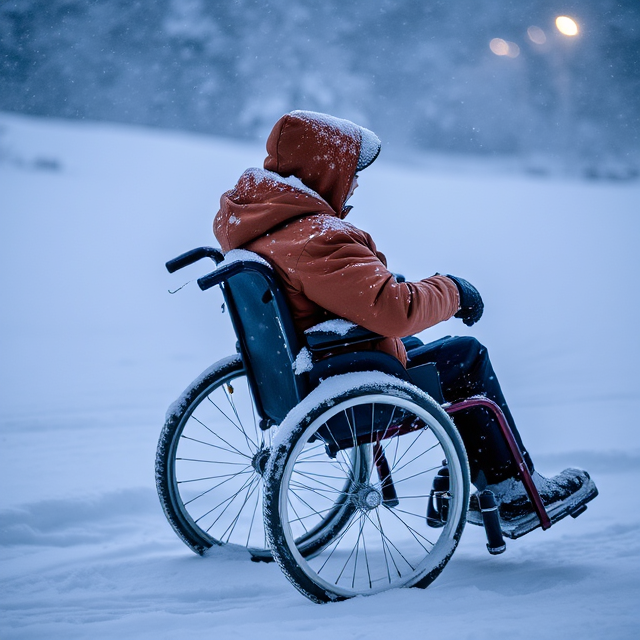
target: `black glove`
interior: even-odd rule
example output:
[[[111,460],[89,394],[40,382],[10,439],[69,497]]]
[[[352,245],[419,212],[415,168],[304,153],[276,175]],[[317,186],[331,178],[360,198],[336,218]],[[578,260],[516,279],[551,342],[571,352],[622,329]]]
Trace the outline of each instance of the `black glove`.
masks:
[[[461,278],[447,274],[447,277],[451,279],[456,285],[459,291],[460,303],[461,309],[453,316],[461,319],[466,326],[471,326],[477,322],[482,317],[484,306],[481,296],[475,287],[465,280]]]

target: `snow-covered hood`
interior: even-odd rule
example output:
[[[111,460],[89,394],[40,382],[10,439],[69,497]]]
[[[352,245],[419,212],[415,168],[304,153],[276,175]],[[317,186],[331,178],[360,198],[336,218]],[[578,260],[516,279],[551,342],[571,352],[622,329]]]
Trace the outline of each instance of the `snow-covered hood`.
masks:
[[[284,176],[295,176],[329,203],[336,213],[341,216],[356,171],[363,169],[374,161],[380,151],[380,140],[372,132],[349,121],[325,114],[308,111],[294,111],[283,116],[274,126],[266,145],[268,155],[264,162],[264,168]]]
[[[374,161],[380,150],[380,140],[372,132],[349,121],[318,113],[306,111],[294,111],[281,118],[275,125],[267,141],[267,157],[264,162],[264,169],[249,169],[241,177],[234,189],[222,195],[220,209],[214,221],[214,232],[224,251],[240,247],[290,220],[314,213],[323,213],[343,218],[348,212],[345,203],[356,171],[364,169]]]

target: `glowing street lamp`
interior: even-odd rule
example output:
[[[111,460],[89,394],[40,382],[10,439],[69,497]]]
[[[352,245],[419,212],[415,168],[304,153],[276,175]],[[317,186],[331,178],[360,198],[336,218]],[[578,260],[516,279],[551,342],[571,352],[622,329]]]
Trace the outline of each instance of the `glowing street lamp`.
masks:
[[[579,29],[577,23],[571,18],[567,16],[560,16],[556,18],[555,24],[557,28],[563,35],[571,37],[578,35]]]

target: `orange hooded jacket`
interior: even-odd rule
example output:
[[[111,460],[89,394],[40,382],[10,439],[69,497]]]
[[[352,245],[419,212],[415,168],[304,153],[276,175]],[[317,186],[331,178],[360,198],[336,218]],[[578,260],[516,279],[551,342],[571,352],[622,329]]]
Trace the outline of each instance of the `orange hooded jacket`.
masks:
[[[459,308],[459,296],[456,284],[446,276],[433,276],[417,282],[399,283],[387,268],[384,255],[379,253],[370,235],[343,220],[349,209],[345,204],[357,167],[367,166],[376,158],[379,147],[371,153],[371,132],[348,121],[313,112],[295,111],[282,117],[275,125],[267,141],[267,156],[263,169],[247,169],[234,188],[222,195],[220,209],[214,220],[214,233],[223,251],[242,248],[258,253],[271,263],[283,283],[296,328],[301,332],[318,323],[337,317],[344,318],[387,337],[376,346],[406,363],[406,352],[400,338],[423,330],[453,316]],[[363,154],[370,155],[363,164]]]

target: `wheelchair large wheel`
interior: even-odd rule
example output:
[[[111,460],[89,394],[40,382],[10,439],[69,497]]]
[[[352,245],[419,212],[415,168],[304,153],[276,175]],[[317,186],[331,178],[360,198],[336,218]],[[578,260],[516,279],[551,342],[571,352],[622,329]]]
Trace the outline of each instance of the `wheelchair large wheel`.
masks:
[[[415,387],[384,374],[348,374],[328,380],[308,396],[282,424],[274,442],[265,476],[264,521],[274,558],[297,589],[318,603],[377,593],[394,587],[426,587],[439,575],[454,551],[464,528],[469,495],[469,469],[463,444],[449,417],[432,399]],[[309,529],[323,522],[325,510],[332,509],[337,495],[353,507],[331,530],[330,540],[313,554],[304,554],[298,543]],[[437,528],[428,527],[426,518],[433,479],[446,459],[449,471],[449,489],[439,500],[447,505],[445,522]],[[350,432],[345,439],[345,424]]]
[[[232,356],[216,363],[201,375],[170,408],[158,444],[156,459],[156,483],[161,503],[167,519],[181,539],[196,553],[201,554],[213,546],[230,544],[247,550],[255,560],[272,560],[262,520],[263,475],[270,452],[271,430],[264,431],[259,428],[259,420],[240,356]],[[298,543],[304,554],[314,553],[331,540],[331,532],[339,529],[343,521],[351,515],[353,508],[340,494],[325,515],[325,519],[314,528],[307,529],[303,538]],[[363,454],[355,453],[358,458],[353,463],[361,476],[365,467]]]

